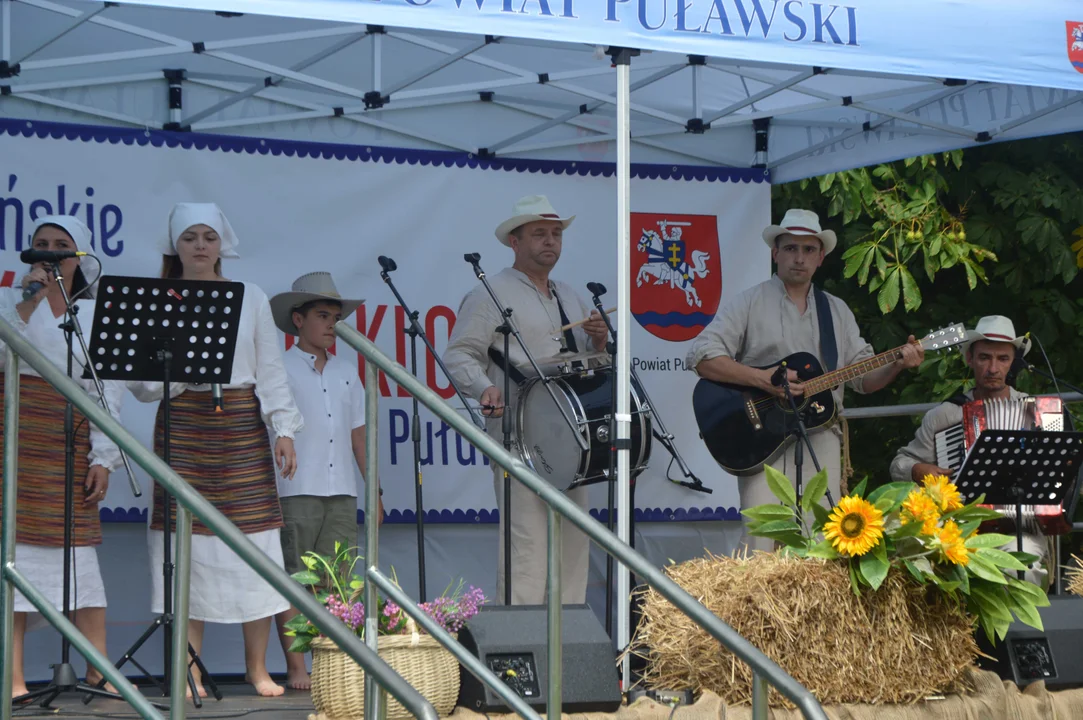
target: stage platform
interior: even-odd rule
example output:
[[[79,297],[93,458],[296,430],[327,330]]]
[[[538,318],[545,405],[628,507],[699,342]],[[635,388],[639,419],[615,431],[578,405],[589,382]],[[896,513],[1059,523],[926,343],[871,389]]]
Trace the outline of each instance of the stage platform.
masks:
[[[907,705],[860,705],[828,706],[824,708],[829,720],[1033,720],[1083,718],[1083,688],[1049,692],[1041,681],[1022,690],[992,673],[974,669],[970,672],[971,691]],[[308,691],[287,690],[285,695],[275,698],[260,698],[250,685],[231,678],[220,682],[223,700],[206,699],[202,708],[197,709],[189,702],[186,707],[188,717],[195,719],[244,718],[255,720],[306,720],[314,711]],[[565,720],[752,720],[749,707],[727,707],[715,694],[703,693],[694,705],[674,708],[643,698],[612,713],[564,714]],[[79,696],[70,694],[58,699],[48,711],[36,705],[16,708],[14,718],[58,718],[97,720],[112,718],[130,719],[140,717],[126,702],[98,699],[84,706]],[[513,720],[516,716],[493,713],[482,715],[457,707],[449,720]],[[774,707],[769,714],[770,720],[801,720],[801,713]]]
[[[282,697],[266,698],[258,696],[253,687],[239,679],[218,680],[223,697],[220,702],[211,697],[204,699],[202,708],[197,708],[189,701],[186,706],[187,717],[195,719],[245,718],[251,720],[306,720],[314,711],[309,691],[287,690]],[[13,718],[27,719],[36,718],[66,718],[71,720],[121,718],[140,718],[139,714],[124,700],[95,699],[88,705],[83,704],[81,695],[70,693],[60,696],[47,710],[36,703],[25,706],[14,706]],[[137,683],[154,702],[163,702],[167,707],[170,699],[161,698],[155,687],[145,688],[137,679]],[[169,718],[168,707],[162,711],[163,717]],[[31,690],[43,685],[31,685]],[[283,679],[275,678],[281,684]]]

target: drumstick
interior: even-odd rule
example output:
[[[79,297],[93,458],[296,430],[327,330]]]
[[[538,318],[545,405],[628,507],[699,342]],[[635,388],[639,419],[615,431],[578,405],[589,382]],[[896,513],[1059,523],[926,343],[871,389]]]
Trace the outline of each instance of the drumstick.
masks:
[[[574,328],[584,324],[584,323],[588,322],[590,318],[586,318],[584,319],[570,323],[559,328],[557,332],[563,332]],[[614,306],[605,310],[605,314],[609,314],[616,311],[614,310],[618,309]]]

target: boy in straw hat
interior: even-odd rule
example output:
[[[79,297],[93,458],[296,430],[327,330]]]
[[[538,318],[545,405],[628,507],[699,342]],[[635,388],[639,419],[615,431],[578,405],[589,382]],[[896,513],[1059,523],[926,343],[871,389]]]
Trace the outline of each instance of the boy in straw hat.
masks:
[[[532,356],[538,360],[556,356],[564,349],[560,338],[571,352],[604,349],[608,330],[598,311],[592,311],[570,285],[549,278],[561,255],[563,233],[575,218],[559,216],[545,196],[524,196],[514,206],[510,217],[498,226],[495,233],[498,240],[515,252],[513,265],[488,278],[499,300],[513,309],[512,318]],[[503,440],[500,418],[507,401],[503,396],[504,378],[503,337],[495,330],[504,320],[483,286],[479,285],[464,298],[443,359],[449,372],[466,394],[480,401],[489,420],[486,429],[498,442]],[[503,471],[494,465],[494,480],[500,516],[497,598],[504,600],[503,523],[507,514],[511,522],[512,568],[511,589],[513,605],[545,603],[547,547],[546,505],[523,485],[513,481],[510,513],[504,513]],[[587,537],[570,523],[562,523],[562,592],[564,604],[585,603],[589,562]],[[529,360],[514,339],[509,346],[512,379],[529,369]],[[587,509],[587,488],[581,487],[568,491],[566,496]],[[561,334],[561,326],[589,317],[582,326]]]
[[[366,460],[363,389],[355,366],[327,352],[335,343],[334,325],[354,312],[363,301],[341,298],[329,273],[313,272],[296,279],[290,292],[278,294],[269,301],[276,326],[286,334],[297,337],[297,343],[284,354],[284,363],[291,391],[305,421],[305,431],[297,436],[298,469],[292,481],[278,480],[284,524],[281,537],[285,569],[291,574],[304,569],[303,554],[312,551],[333,558],[336,542],[351,548],[357,544],[357,469],[364,470]],[[310,682],[303,654],[287,652],[293,638],[285,635],[285,623],[299,612],[292,607],[276,616],[287,664],[287,683],[293,689],[309,689]],[[377,522],[382,522],[383,509],[381,500]]]
[[[769,225],[761,234],[777,267],[776,275],[733,298],[694,341],[685,364],[703,378],[755,388],[784,397],[783,390],[772,383],[775,367],[781,359],[796,352],[809,352],[825,363],[816,298],[812,278],[827,254],[834,250],[838,241],[833,231],[821,229],[819,217],[809,210],[789,209],[779,225]],[[853,314],[843,300],[824,292],[836,341],[837,367],[847,366],[874,355],[873,349],[862,337]],[[810,432],[810,440],[822,468],[827,468],[829,489],[836,503],[840,498],[841,470],[840,431],[836,425],[822,432]],[[909,343],[899,361],[851,381],[849,386],[862,393],[873,392],[891,383],[904,368],[917,367],[924,357],[920,347]],[[778,502],[767,485],[764,471],[737,478],[742,508]],[[794,474],[794,442],[768,464],[788,475]],[[772,551],[775,545],[769,538],[749,537],[743,531],[740,543],[752,550]],[[788,370],[791,393],[799,397],[804,391],[795,371]],[[843,388],[833,390],[838,412],[842,412]],[[816,471],[810,459],[804,463],[806,481]]]
[[[1011,386],[1014,379],[1013,364],[1024,357],[1030,351],[1031,341],[1025,336],[1018,336],[1011,320],[1003,316],[983,316],[973,330],[968,331],[966,340],[960,348],[967,366],[973,371],[975,384],[973,389],[942,403],[925,414],[913,440],[898,451],[890,467],[891,480],[899,482],[913,481],[920,484],[927,475],[952,475],[952,470],[938,466],[935,440],[936,434],[963,423],[963,404],[975,400],[992,400],[1021,399],[1029,396]],[[1046,543],[1040,535],[1023,534],[1024,552],[1040,556],[1043,563],[1047,555]],[[1045,575],[1045,571],[1032,569],[1027,574],[1027,580],[1040,584]],[[1014,541],[1005,550],[1016,550]]]

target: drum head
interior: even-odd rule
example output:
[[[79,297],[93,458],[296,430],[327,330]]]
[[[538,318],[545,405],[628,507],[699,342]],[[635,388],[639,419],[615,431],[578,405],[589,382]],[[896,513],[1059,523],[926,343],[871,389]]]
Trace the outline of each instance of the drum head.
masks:
[[[584,421],[583,409],[576,396],[562,379],[552,379],[549,384],[559,402],[559,406],[555,403],[543,383],[536,378],[524,384],[519,401],[517,413],[518,436],[524,460],[537,474],[560,490],[566,489],[581,475],[584,463],[584,454],[579,445],[574,432],[561,412],[561,407],[573,422],[578,424]]]

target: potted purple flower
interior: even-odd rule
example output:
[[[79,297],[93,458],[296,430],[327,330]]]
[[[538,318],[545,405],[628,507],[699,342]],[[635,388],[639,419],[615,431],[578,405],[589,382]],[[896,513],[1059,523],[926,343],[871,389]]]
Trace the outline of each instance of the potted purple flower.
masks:
[[[380,656],[430,701],[442,717],[451,714],[459,691],[459,668],[454,656],[416,624],[398,605],[381,597],[377,606],[379,635],[378,646]],[[303,615],[297,615],[287,624],[288,634],[294,637],[290,652],[312,652],[312,698],[320,720],[344,720],[364,717],[364,671]],[[337,544],[334,559],[309,552],[303,559],[307,569],[292,575],[293,579],[310,587],[318,600],[360,638],[364,640],[366,609],[363,602],[364,580],[354,572],[360,557],[356,550]],[[441,627],[454,635],[477,613],[486,600],[481,590],[472,586],[468,587],[461,581],[448,586],[441,596],[420,605]],[[413,715],[389,696],[387,714],[389,720],[405,720]]]

